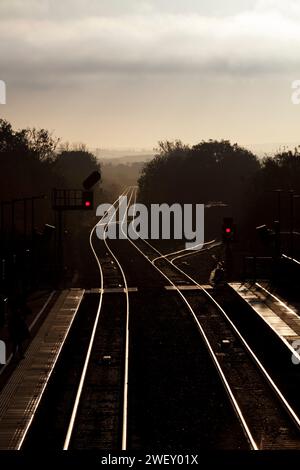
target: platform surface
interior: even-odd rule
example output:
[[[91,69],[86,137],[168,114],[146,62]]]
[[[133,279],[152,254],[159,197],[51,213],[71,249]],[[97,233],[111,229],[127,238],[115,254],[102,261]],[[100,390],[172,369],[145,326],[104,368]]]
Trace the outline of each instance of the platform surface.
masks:
[[[236,283],[230,283],[231,287],[251,306],[264,321],[268,323],[278,336],[291,347],[295,340],[300,340],[300,317],[298,313],[291,308],[282,300],[270,292],[264,287],[257,283],[251,285]]]
[[[29,427],[55,364],[81,302],[84,292],[81,288],[62,291],[62,292],[42,324],[36,335],[31,342],[26,352],[25,358],[19,363],[5,386],[0,393],[0,449],[7,450],[20,449],[24,438]]]

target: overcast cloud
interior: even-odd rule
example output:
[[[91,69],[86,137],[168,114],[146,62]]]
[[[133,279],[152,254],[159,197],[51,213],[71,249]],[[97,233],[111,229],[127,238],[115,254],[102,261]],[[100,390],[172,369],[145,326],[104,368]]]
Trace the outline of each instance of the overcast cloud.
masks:
[[[31,125],[47,127],[63,138],[72,141],[83,141],[92,146],[155,146],[158,140],[179,138],[191,142],[204,138],[229,138],[240,142],[293,141],[298,140],[300,111],[298,107],[290,105],[291,81],[300,78],[300,0],[0,0],[0,78],[7,83],[7,104],[0,109],[2,115],[19,127]]]
[[[300,2],[291,0],[267,0],[239,2],[216,2],[232,6],[222,14],[212,15],[212,2],[140,1],[81,1],[61,0],[61,2],[34,0],[24,2],[12,0],[2,1],[0,8],[0,48],[1,66],[5,80],[21,82],[30,81],[34,86],[51,84],[57,87],[60,82],[97,78],[101,74],[174,73],[199,73],[224,75],[233,74],[282,74],[299,69],[300,31],[299,25],[300,11]],[[238,7],[236,12],[231,11],[240,3],[248,8],[243,11]],[[203,13],[196,7],[201,3]]]

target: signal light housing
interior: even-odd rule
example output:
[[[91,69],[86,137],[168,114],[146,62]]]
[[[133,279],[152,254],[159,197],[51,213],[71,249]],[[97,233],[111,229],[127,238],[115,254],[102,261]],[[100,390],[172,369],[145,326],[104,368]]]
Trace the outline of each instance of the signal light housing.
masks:
[[[234,241],[235,231],[235,225],[232,218],[227,217],[223,219],[222,234],[223,242],[226,243]]]
[[[83,191],[82,194],[82,208],[85,210],[92,210],[93,208],[93,191]]]
[[[94,171],[84,180],[83,184],[83,188],[86,190],[90,190],[97,182],[101,181],[101,172],[99,171]]]

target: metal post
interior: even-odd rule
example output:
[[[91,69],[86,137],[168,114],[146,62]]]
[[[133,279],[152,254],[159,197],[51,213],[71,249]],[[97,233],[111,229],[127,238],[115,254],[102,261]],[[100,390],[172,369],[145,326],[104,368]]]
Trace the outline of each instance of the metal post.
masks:
[[[281,248],[281,225],[282,227],[281,218],[281,194],[285,191],[282,189],[274,189],[276,190],[271,190],[271,192],[276,193],[277,193],[277,213],[278,217],[277,218],[279,225],[279,230],[278,228],[279,234],[278,244],[279,246],[279,252]]]
[[[11,205],[11,237],[13,242],[14,242],[15,230],[15,200],[12,200]]]
[[[32,245],[34,241],[34,229],[35,219],[35,215],[34,210],[35,212],[34,203],[35,200],[33,196],[31,199],[31,231]]]
[[[0,225],[1,240],[1,244],[3,247],[4,237],[4,207],[5,203],[3,202],[1,202],[1,208]]]
[[[233,260],[231,243],[230,242],[226,242],[225,245],[225,272],[226,278],[229,282],[230,281],[232,277],[233,267]]]
[[[278,252],[280,255],[281,251],[281,215],[281,195],[282,191],[278,191],[278,237],[277,241],[278,245]]]
[[[57,250],[58,256],[58,263],[59,273],[61,276],[63,269],[63,213],[62,209],[57,211],[58,215],[58,246]]]
[[[291,196],[292,200],[291,207],[292,205],[291,211],[291,215],[292,219],[291,226],[292,233],[291,242],[291,256],[293,259],[294,255],[294,228],[295,222],[294,217],[295,213],[294,208],[294,200],[300,198],[300,195],[298,194],[294,194],[294,192]]]
[[[278,189],[277,195],[278,193],[278,219],[280,226],[281,224],[281,192],[283,191],[279,190]]]
[[[26,239],[27,231],[27,198],[24,198],[23,203],[23,207],[24,215],[23,213],[24,219],[24,239]]]
[[[289,192],[290,196],[290,255],[292,259],[293,257],[293,238],[294,220],[293,222],[294,214],[294,190],[290,190]]]

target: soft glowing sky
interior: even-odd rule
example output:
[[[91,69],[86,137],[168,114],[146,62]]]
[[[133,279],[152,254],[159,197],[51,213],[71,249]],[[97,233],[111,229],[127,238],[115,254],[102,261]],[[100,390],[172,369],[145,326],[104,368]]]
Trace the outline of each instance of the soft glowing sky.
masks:
[[[35,126],[49,128],[64,140],[87,143],[91,147],[154,147],[158,140],[179,138],[190,143],[209,138],[229,138],[242,144],[273,142],[300,142],[300,107],[291,104],[291,81],[300,78],[300,0],[58,0],[0,0],[0,78],[7,82],[7,105],[0,105],[0,116],[8,119],[17,127]]]

